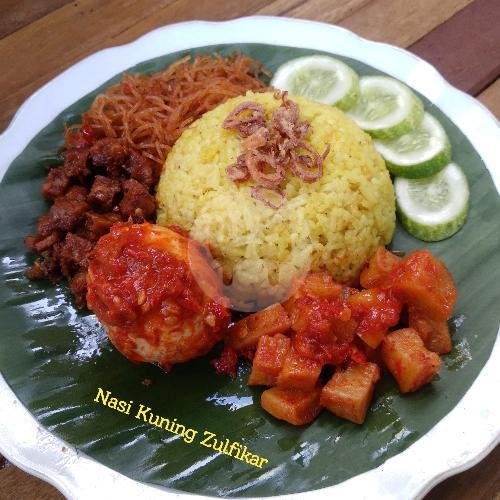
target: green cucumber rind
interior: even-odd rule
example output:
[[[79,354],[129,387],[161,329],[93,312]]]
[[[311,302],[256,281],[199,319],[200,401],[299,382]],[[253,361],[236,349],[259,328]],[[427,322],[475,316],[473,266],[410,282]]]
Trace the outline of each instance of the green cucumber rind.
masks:
[[[320,57],[332,59],[337,63],[340,63],[341,66],[345,66],[345,70],[350,73],[352,80],[352,86],[344,96],[334,102],[324,102],[324,104],[330,105],[336,107],[342,111],[347,111],[353,107],[357,102],[360,94],[359,81],[359,74],[347,64],[340,60],[330,56],[320,56]],[[296,59],[293,59],[285,63],[278,68],[270,81],[271,87],[279,88],[276,84],[277,78],[281,69],[286,66],[295,61]],[[313,98],[303,94],[297,94],[312,100],[316,100]],[[297,59],[310,59],[317,56],[310,56],[308,57],[302,57]],[[315,101],[319,103],[323,101]]]
[[[355,71],[350,68],[351,70],[353,80],[353,84],[351,88],[343,97],[332,105],[336,107],[342,111],[347,111],[353,107],[357,102],[360,94],[359,83],[359,77]]]
[[[423,119],[424,113],[424,108],[420,99],[413,94],[412,97],[413,101],[412,108],[405,119],[391,127],[380,129],[363,129],[375,139],[386,140],[392,140],[412,131],[420,125]]]
[[[469,201],[468,199],[460,213],[451,221],[444,223],[431,226],[421,224],[416,222],[404,213],[396,198],[396,212],[401,223],[405,230],[417,239],[428,242],[434,242],[446,239],[457,233],[465,224],[469,210]]]
[[[414,179],[426,178],[434,175],[441,171],[446,165],[450,163],[452,158],[450,141],[446,138],[446,145],[438,154],[431,158],[422,162],[416,164],[403,166],[395,164],[384,158],[388,170],[393,176]]]

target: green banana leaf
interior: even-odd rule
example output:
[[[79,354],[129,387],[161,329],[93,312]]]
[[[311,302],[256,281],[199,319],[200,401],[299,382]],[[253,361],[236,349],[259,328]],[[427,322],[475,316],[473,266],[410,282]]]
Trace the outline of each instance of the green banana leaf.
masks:
[[[500,270],[497,260],[500,247],[500,201],[488,171],[466,137],[437,107],[422,97],[426,109],[440,120],[450,137],[454,160],[463,167],[471,187],[471,212],[463,229],[451,239],[430,244],[416,240],[398,226],[391,248],[408,252],[425,246],[448,265],[458,285],[459,299],[452,322],[454,350],[444,358],[444,365],[436,381],[413,394],[400,395],[391,377],[383,377],[364,425],[358,426],[325,412],[310,426],[294,427],[263,412],[259,403],[261,389],[246,387],[249,365],[241,366],[236,380],[216,375],[208,362],[215,354],[178,366],[168,375],[155,366],[131,364],[113,348],[93,314],[75,309],[66,285],[29,281],[24,274],[33,257],[24,246],[23,237],[34,232],[36,220],[47,208],[39,192],[48,166],[57,161],[65,124],[75,123],[99,91],[121,78],[119,74],[101,88],[79,100],[46,126],[13,162],[0,185],[0,325],[0,371],[14,392],[42,425],[88,456],[136,480],[213,496],[263,496],[298,492],[331,486],[377,466],[408,447],[426,433],[456,405],[473,382],[489,356],[496,337],[500,318],[499,297]],[[151,60],[130,68],[129,72],[155,72],[188,53],[230,53],[237,49],[263,62],[272,71],[288,59],[312,53],[308,50],[256,44],[204,47]],[[269,461],[259,468],[200,444],[206,430],[216,435],[217,439],[235,441]],[[174,433],[156,427],[134,417],[140,404],[150,407],[152,412],[199,432],[191,443]],[[133,402],[129,416],[95,401],[99,387],[119,399]],[[382,74],[375,69],[351,59],[340,57],[361,75]]]

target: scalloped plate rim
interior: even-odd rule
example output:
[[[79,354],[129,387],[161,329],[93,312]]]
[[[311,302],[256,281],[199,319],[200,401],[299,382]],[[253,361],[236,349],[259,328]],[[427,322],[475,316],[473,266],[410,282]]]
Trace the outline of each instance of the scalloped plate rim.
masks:
[[[0,181],[13,160],[39,131],[65,108],[115,75],[139,62],[172,52],[219,43],[257,43],[326,50],[325,41],[333,44],[336,53],[358,59],[386,72],[415,88],[441,109],[466,135],[480,155],[492,176],[496,189],[500,191],[500,170],[495,159],[494,144],[500,142],[498,123],[489,110],[476,100],[447,83],[434,67],[401,48],[364,39],[344,28],[319,22],[266,16],[252,16],[222,22],[194,21],[173,24],[158,28],[127,44],[99,51],[78,62],[40,88],[22,104],[6,130],[0,136]],[[339,498],[421,498],[438,482],[479,462],[500,442],[500,402],[488,398],[487,394],[500,386],[500,342],[498,337],[487,362],[470,388],[457,405],[434,427],[407,449],[378,467],[331,487],[286,496],[286,498],[316,498],[333,493]],[[93,498],[97,494],[111,493],[125,499],[141,495],[146,498],[206,498],[138,482],[122,475],[84,455],[43,428],[20,402],[0,374],[0,406],[5,410],[0,413],[0,452],[16,465],[52,484],[70,498]],[[96,66],[101,66],[87,81],[78,78],[78,74]],[[296,29],[310,34],[308,41],[296,44]],[[161,49],[161,42],[170,41],[179,33],[184,36],[177,38],[167,51]],[[464,435],[461,424],[465,421],[482,425],[469,425],[473,430]],[[91,479],[98,474],[101,478],[97,486]],[[50,101],[49,96],[57,97],[56,103]],[[8,424],[13,421],[17,422],[15,428]],[[65,86],[69,81],[73,86],[69,89]],[[262,29],[256,34],[256,26]]]

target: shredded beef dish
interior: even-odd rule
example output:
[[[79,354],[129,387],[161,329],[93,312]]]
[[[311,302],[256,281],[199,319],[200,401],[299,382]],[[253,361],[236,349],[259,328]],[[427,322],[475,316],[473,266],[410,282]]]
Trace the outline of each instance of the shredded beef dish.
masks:
[[[77,306],[86,307],[86,275],[89,255],[98,239],[116,222],[131,220],[137,223],[154,220],[156,208],[154,190],[160,174],[161,166],[125,145],[123,139],[97,138],[91,127],[83,127],[78,132],[74,133],[67,139],[63,165],[50,168],[42,188],[43,197],[52,204],[47,212],[38,219],[36,235],[25,238],[27,246],[39,256],[28,272],[30,279],[47,278],[56,283],[63,277],[67,278]]]

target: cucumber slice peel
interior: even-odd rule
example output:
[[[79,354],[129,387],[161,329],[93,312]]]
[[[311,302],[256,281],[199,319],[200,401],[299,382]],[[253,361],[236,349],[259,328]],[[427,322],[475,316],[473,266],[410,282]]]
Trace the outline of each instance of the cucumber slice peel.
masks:
[[[334,105],[340,109],[346,110],[353,106],[358,99],[359,91],[359,78],[355,71],[341,61],[329,56],[318,56],[301,57],[289,61],[278,68],[271,81],[272,86],[281,90],[287,90],[293,95],[300,95],[325,104]]]
[[[454,163],[449,163],[445,168],[433,176],[425,179],[410,179],[397,177],[394,182],[397,212],[402,224],[408,232],[417,238],[424,241],[440,241],[453,235],[464,225],[468,213],[469,201],[469,189],[466,177],[460,167]]]
[[[434,175],[451,162],[451,146],[445,131],[437,119],[425,112],[421,124],[416,129],[393,140],[375,140],[374,144],[376,148],[383,157],[390,172],[395,176],[410,178],[424,178]]]
[[[406,86],[393,78],[381,76],[367,76],[361,78],[359,82],[360,88],[360,96],[355,106],[348,111],[348,115],[364,130],[376,139],[391,140],[401,136],[413,130],[419,126],[423,118],[423,105],[419,98]]]

